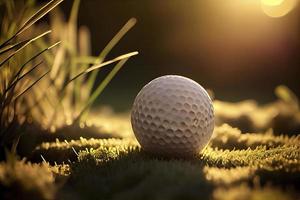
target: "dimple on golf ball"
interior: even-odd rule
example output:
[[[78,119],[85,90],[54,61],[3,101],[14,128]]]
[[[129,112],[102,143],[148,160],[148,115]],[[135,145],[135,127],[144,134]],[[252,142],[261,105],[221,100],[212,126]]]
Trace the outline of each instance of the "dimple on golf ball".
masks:
[[[143,87],[135,99],[131,114],[131,122],[134,133],[143,150],[148,152],[168,156],[190,156],[199,153],[207,144],[212,134],[214,127],[214,117],[212,101],[205,89],[196,82],[186,77],[175,75],[167,75],[156,78]]]

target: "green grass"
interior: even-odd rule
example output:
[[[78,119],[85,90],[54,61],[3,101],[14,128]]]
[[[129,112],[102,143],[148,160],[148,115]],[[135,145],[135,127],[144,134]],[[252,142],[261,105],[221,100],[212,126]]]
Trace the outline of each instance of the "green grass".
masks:
[[[51,0],[46,5],[39,9],[34,8],[32,5],[32,1],[18,1],[20,7],[16,8],[15,2],[13,1],[4,0],[1,4],[1,10],[6,7],[4,14],[0,20],[1,31],[0,36],[0,108],[0,148],[11,148],[14,152],[20,137],[24,132],[24,128],[31,109],[26,102],[27,98],[33,99],[37,98],[33,94],[28,98],[28,93],[44,79],[51,70],[48,68],[41,69],[42,61],[37,61],[40,57],[51,49],[59,44],[59,41],[53,44],[47,43],[41,50],[37,50],[31,46],[51,33],[51,30],[44,31],[36,30],[28,36],[23,37],[23,33],[28,29],[34,27],[32,26],[64,0]],[[32,73],[36,73],[34,77],[32,77]]]
[[[288,88],[285,86],[281,85],[275,88],[275,95],[279,98],[275,101],[263,105],[259,105],[255,100],[246,100],[239,102],[234,103],[218,101],[219,100],[214,101],[214,105],[217,125],[222,125],[223,123],[227,123],[242,130],[246,132],[264,132],[270,129],[273,129],[275,134],[282,134],[293,135],[299,133],[300,129],[300,116],[299,101],[296,95]]]
[[[14,160],[16,158],[12,158],[13,160],[9,160],[5,163],[0,163],[0,183],[1,181],[0,189],[0,193],[1,199],[53,199],[56,193],[57,187],[55,184],[55,179],[54,174],[46,163],[38,164],[27,163],[23,160]]]
[[[40,163],[34,164],[23,162],[20,168],[13,167],[8,163],[2,163],[2,174],[10,174],[10,182],[0,180],[1,184],[9,194],[14,192],[15,184],[25,180],[39,182],[35,173],[13,173],[14,170],[22,171],[27,168],[34,170],[46,169],[45,174],[39,173],[40,176],[46,176],[41,180],[48,180],[49,175],[55,179],[50,183],[55,189],[50,193],[58,199],[186,199],[196,199],[200,197],[206,199],[296,199],[300,197],[299,191],[300,183],[300,139],[298,134],[285,135],[273,133],[272,128],[265,132],[243,133],[240,129],[232,127],[227,124],[215,127],[214,133],[207,147],[193,158],[185,159],[174,159],[158,157],[144,152],[132,135],[130,127],[128,114],[119,116],[111,113],[103,116],[100,121],[105,124],[99,131],[99,138],[106,134],[110,139],[83,138],[71,140],[59,140],[48,142],[44,142],[36,146],[32,153],[27,156],[29,161]],[[90,123],[97,126],[101,124],[98,119],[92,117]],[[82,129],[78,128],[78,135],[84,135],[88,127]],[[21,193],[27,194],[27,190],[23,188],[26,184],[17,184],[21,188]],[[37,187],[38,192],[43,194],[43,187]],[[71,130],[76,132],[76,128]]]
[[[56,13],[50,16],[50,23],[43,21],[39,24],[35,23],[42,18],[60,4],[64,0],[51,0],[43,6],[38,5],[34,0],[20,0],[16,1],[4,0],[0,5],[3,12],[0,19],[0,40],[0,147],[15,149],[22,134],[26,133],[27,125],[38,128],[37,132],[50,131],[56,131],[72,125],[77,126],[86,126],[86,121],[91,106],[109,83],[130,57],[137,55],[137,51],[130,52],[109,60],[106,59],[109,53],[121,39],[136,23],[135,17],[130,19],[104,48],[98,56],[90,56],[91,48],[90,34],[87,27],[82,26],[78,27],[77,18],[80,4],[80,0],[74,0],[69,19],[65,22],[62,12],[55,10]],[[111,71],[100,83],[96,85],[96,78],[100,68],[115,64]]]
[[[243,134],[239,129],[233,128],[228,125],[223,125],[216,128],[213,136],[208,146],[194,158],[186,159],[171,159],[158,157],[144,152],[133,138],[121,139],[83,139],[67,141],[46,142],[36,147],[33,153],[35,161],[41,161],[41,154],[44,159],[59,168],[60,165],[63,170],[56,171],[56,175],[63,176],[63,187],[56,193],[60,198],[69,199],[76,197],[81,199],[196,199],[200,197],[207,199],[294,199],[300,196],[298,192],[300,181],[300,149],[299,136],[278,136],[268,133]],[[222,144],[218,148],[217,144]]]
[[[262,184],[268,181],[274,182],[274,185],[278,184],[283,188],[289,185],[299,184],[299,147],[277,147],[273,149],[267,150],[263,148],[233,151],[225,150],[225,151],[208,148],[197,158],[190,160],[173,160],[158,158],[152,156],[145,153],[136,145],[129,145],[125,142],[120,146],[115,146],[108,143],[102,145],[97,149],[82,150],[79,154],[78,161],[74,162],[70,164],[72,171],[68,184],[72,186],[71,188],[67,186],[67,191],[76,191],[76,195],[86,198],[117,199],[180,199],[184,198],[189,199],[196,199],[200,196],[206,199],[212,197],[214,190],[220,190],[219,185],[224,185],[224,183],[233,190],[236,185],[244,182],[249,183],[248,190],[252,190],[250,186],[256,176],[262,177]],[[294,192],[292,191],[290,196],[286,194],[281,190],[277,188],[275,190],[283,196],[287,196],[292,199]],[[262,196],[267,194],[260,192],[256,187],[257,193],[255,196]],[[276,183],[277,178],[280,178],[280,182]],[[267,191],[273,191],[272,187]]]

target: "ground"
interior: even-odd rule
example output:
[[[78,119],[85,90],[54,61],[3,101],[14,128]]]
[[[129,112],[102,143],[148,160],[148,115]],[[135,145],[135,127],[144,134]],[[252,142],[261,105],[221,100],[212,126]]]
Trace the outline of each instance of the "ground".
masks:
[[[0,164],[1,199],[200,199],[299,199],[300,173],[300,138],[297,133],[299,125],[298,121],[299,113],[297,109],[291,108],[285,102],[279,101],[269,105],[259,106],[251,101],[234,104],[215,101],[216,115],[216,126],[212,137],[206,148],[193,158],[179,159],[158,157],[144,152],[135,139],[131,129],[129,113],[116,114],[107,109],[103,109],[92,116],[85,127],[65,127],[50,137],[46,137],[48,141],[38,142],[28,145],[28,137],[25,141],[20,141],[19,151],[27,147],[26,158],[17,158],[16,155],[8,154],[8,161]],[[275,118],[271,113],[278,111]],[[35,144],[31,151],[27,149]],[[278,131],[286,131],[285,135]],[[33,134],[29,137],[34,138]]]

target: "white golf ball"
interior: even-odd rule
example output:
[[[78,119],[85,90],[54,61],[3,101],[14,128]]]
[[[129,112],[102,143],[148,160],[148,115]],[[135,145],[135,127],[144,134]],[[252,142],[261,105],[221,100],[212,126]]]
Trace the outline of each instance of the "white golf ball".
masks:
[[[168,156],[177,156],[175,157],[190,156],[199,153],[207,144],[212,134],[214,127],[214,117],[212,101],[205,89],[196,82],[188,78],[175,75],[166,75],[153,80],[143,87],[137,96],[134,102],[131,114],[131,121],[133,130],[136,137],[142,148],[148,152]]]

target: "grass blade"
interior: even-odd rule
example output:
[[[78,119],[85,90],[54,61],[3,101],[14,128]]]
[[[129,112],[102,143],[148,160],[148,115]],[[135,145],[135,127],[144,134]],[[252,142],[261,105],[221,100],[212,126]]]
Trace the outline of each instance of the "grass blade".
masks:
[[[92,94],[89,98],[85,106],[80,113],[78,117],[82,119],[81,116],[87,116],[89,108],[93,104],[96,99],[102,92],[112,79],[122,67],[125,64],[129,58],[128,56],[127,58],[120,60],[117,64],[112,70],[105,78]]]
[[[97,64],[101,62],[105,59],[107,55],[112,49],[124,36],[136,23],[138,21],[134,18],[131,18],[121,29],[113,38],[106,46],[102,51],[98,57],[98,58],[95,62],[95,64]]]
[[[137,55],[139,53],[136,51],[134,52],[128,53],[117,57],[113,59],[102,63],[97,65],[95,65],[87,69],[76,75],[76,76],[69,80],[67,84],[68,84],[81,76],[88,73],[93,71],[102,67],[113,63],[118,61],[126,59],[133,56]]]
[[[72,57],[70,65],[71,69],[70,71],[71,77],[78,73],[79,72],[83,69],[87,68],[82,66],[77,66],[74,60],[78,55],[78,44],[79,46],[78,39],[78,26],[77,22],[79,9],[80,4],[80,0],[74,0],[74,1],[68,23],[68,28],[69,42],[73,50],[71,55],[70,56]],[[81,92],[80,92],[83,79],[77,79],[74,83],[72,91],[69,92],[70,99],[74,98],[75,102],[74,104],[75,110],[77,108],[80,101]],[[70,103],[66,104],[69,105]]]
[[[0,68],[11,58],[17,53],[23,49],[28,45],[35,41],[36,40],[50,33],[51,31],[49,30],[45,32],[29,40],[27,40],[29,41],[19,47],[16,51],[12,53],[5,59],[0,63]]]
[[[62,47],[60,47],[56,53],[54,57],[54,58],[51,71],[50,74],[50,78],[54,80],[57,75],[59,71],[61,65],[63,64],[64,60],[65,53],[66,53],[64,48]]]
[[[4,94],[12,87],[12,85],[16,84],[19,80],[20,79],[19,77],[21,73],[27,64],[29,63],[39,56],[43,53],[58,45],[59,44],[61,43],[59,42],[56,43],[49,47],[39,52],[35,55],[33,56],[27,61],[23,64],[16,74],[12,79],[11,82],[5,91]],[[36,67],[40,65],[38,63],[38,65]]]
[[[67,82],[61,90],[59,97],[59,102],[61,102],[62,101],[66,94],[66,89],[68,85],[81,76],[90,72],[94,70],[98,69],[102,67],[113,63],[122,60],[127,59],[138,54],[138,52],[137,51],[122,55],[113,59],[97,65],[95,65],[85,70],[78,74]],[[52,124],[55,119],[57,113],[58,107],[58,106],[54,108],[54,114],[52,117],[50,121],[50,124]]]
[[[299,101],[296,95],[287,87],[283,85],[280,85],[276,87],[275,92],[276,96],[284,102],[285,102],[291,105],[297,110],[299,109]]]
[[[7,92],[15,85],[21,80],[25,77],[35,69],[43,63],[43,61],[42,61],[37,64],[24,74],[16,79],[13,83],[9,85],[10,86],[6,89],[5,93]]]
[[[30,40],[24,40],[26,41],[22,41],[12,45],[8,45],[1,49],[0,50],[0,55],[5,53],[13,49],[17,48],[21,46]]]
[[[35,14],[28,19],[19,30],[16,35],[18,35],[27,29],[40,19],[49,12],[53,9],[64,0],[52,0],[49,2],[35,13]]]
[[[35,69],[43,63],[43,61],[41,61],[35,65],[33,66],[35,67],[33,67],[28,71],[21,76],[17,78],[18,79],[14,82],[17,82],[21,80],[25,77]]]
[[[102,51],[98,57],[94,64],[98,64],[102,62],[106,57],[108,54],[112,49],[124,36],[136,23],[138,21],[134,18],[131,18],[121,29],[106,46]],[[92,73],[88,80],[88,84],[87,85],[88,91],[91,91],[92,88],[96,78],[98,72],[96,71]]]
[[[29,90],[43,78],[51,71],[49,70],[42,75],[29,86],[22,92],[15,97],[14,101],[21,97],[23,95]]]
[[[78,14],[80,2],[80,0],[74,0],[74,3],[73,3],[70,16],[69,21],[70,24],[76,24],[77,18],[78,18]]]
[[[79,56],[76,58],[74,58],[74,63],[78,64],[82,64],[86,65],[95,64],[95,59],[96,61],[97,57],[91,56]]]
[[[64,0],[52,0],[49,2],[44,6],[40,9],[28,19],[14,35],[3,43],[3,44],[0,45],[0,49],[1,48],[5,46],[13,39],[19,35],[26,30],[40,19],[49,12],[62,2]]]

